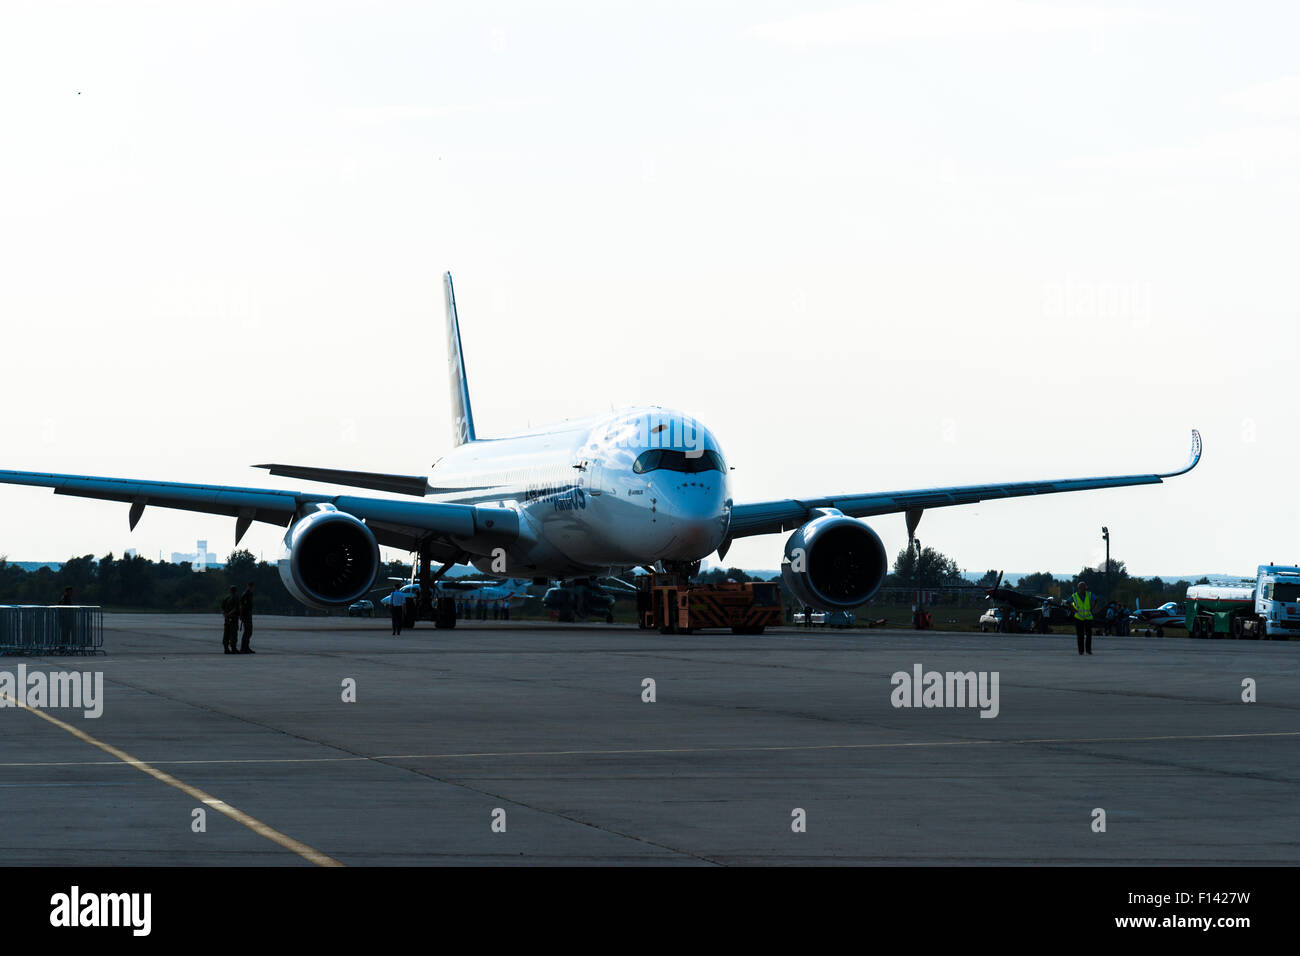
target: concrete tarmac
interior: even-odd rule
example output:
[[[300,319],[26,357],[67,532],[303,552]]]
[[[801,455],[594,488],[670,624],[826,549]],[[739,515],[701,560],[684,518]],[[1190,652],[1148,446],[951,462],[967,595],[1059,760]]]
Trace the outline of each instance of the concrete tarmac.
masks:
[[[98,720],[68,709],[0,709],[1,859],[8,865],[617,864],[1171,864],[1300,863],[1300,643],[1097,637],[1094,656],[1077,656],[1073,637],[776,629],[756,638],[717,633],[670,637],[620,626],[468,622],[449,632],[425,624],[394,639],[386,619],[259,618],[250,657],[222,655],[216,615],[123,615],[105,616],[105,654],[80,658],[0,658],[0,671],[103,671],[105,704]],[[973,707],[894,707],[892,673],[922,670],[998,672],[998,715],[990,720]],[[1257,702],[1241,701],[1246,677],[1256,682]],[[355,703],[342,700],[347,680],[355,681]],[[646,678],[654,680],[655,702],[644,702]],[[204,810],[205,831],[195,832],[195,809]],[[1105,832],[1094,831],[1097,808],[1105,813]]]

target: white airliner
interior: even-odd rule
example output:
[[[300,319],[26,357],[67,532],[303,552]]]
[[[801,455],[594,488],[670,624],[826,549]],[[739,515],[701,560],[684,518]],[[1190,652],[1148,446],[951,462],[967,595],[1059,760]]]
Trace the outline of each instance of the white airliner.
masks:
[[[1201,457],[1201,436],[1194,429],[1191,459],[1177,472],[815,496],[734,504],[726,460],[715,436],[693,417],[658,407],[640,407],[494,439],[478,438],[474,426],[451,277],[444,275],[455,446],[423,477],[277,464],[258,465],[275,475],[389,493],[388,497],[234,487],[0,470],[0,482],[52,487],[55,493],[128,502],[132,529],[148,505],[234,516],[236,544],[254,519],[287,527],[280,571],[286,587],[299,601],[314,607],[346,606],[364,596],[376,581],[380,544],[419,554],[421,581],[432,581],[456,564],[467,563],[490,575],[579,582],[647,565],[691,573],[712,552],[723,558],[735,538],[794,530],[785,545],[782,572],[788,588],[804,603],[822,610],[841,610],[864,604],[880,586],[890,566],[885,547],[863,517],[903,512],[911,537],[924,510],[993,499],[1156,483],[1191,470]],[[430,577],[428,563],[435,560],[444,566]]]

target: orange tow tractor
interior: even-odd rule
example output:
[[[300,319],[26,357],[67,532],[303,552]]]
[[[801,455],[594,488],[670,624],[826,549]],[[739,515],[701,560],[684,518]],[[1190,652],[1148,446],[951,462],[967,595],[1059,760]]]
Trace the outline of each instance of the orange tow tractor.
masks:
[[[767,626],[780,624],[782,614],[779,586],[771,582],[738,583],[733,581],[694,586],[678,575],[656,573],[639,577],[637,601],[639,626],[644,629],[657,628],[663,634],[689,634],[705,628],[730,628],[734,634],[761,634]]]

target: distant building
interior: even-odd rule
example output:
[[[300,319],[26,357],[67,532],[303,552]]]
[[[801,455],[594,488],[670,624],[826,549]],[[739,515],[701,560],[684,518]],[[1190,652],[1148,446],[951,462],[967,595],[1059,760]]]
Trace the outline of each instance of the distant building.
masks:
[[[191,563],[193,571],[200,572],[210,567],[222,567],[216,554],[207,550],[208,544],[207,540],[197,540],[196,545],[197,551],[193,553],[187,553],[173,552],[171,556],[171,563],[176,564]]]

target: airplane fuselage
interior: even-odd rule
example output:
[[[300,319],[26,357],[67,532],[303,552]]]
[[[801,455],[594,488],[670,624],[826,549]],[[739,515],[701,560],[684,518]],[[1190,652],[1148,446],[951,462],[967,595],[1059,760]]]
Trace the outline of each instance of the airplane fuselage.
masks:
[[[693,418],[662,408],[634,408],[595,418],[579,420],[498,439],[473,441],[457,446],[435,464],[429,479],[429,501],[508,507],[520,514],[521,539],[505,552],[507,574],[560,577],[607,573],[657,561],[693,563],[716,551],[726,535],[731,507],[728,469],[715,436]],[[490,556],[474,561],[481,571],[503,573]]]

